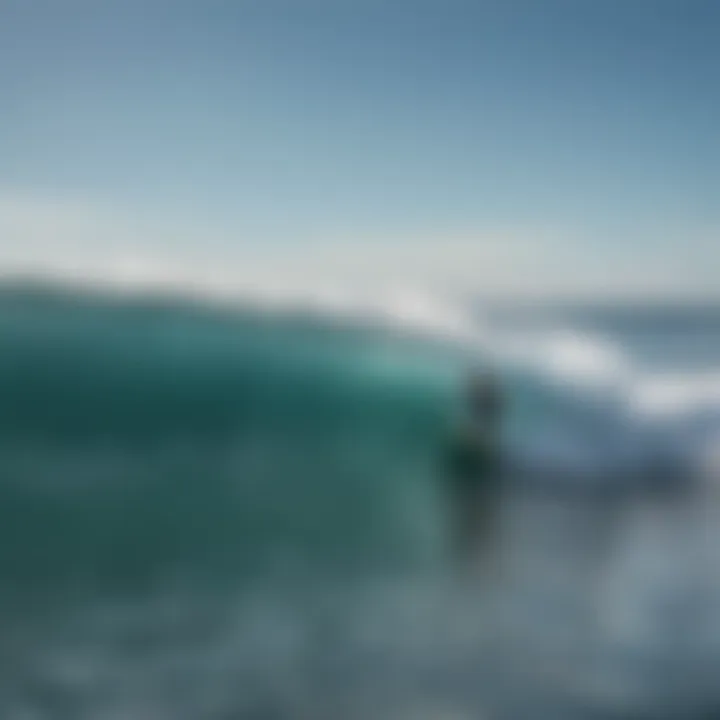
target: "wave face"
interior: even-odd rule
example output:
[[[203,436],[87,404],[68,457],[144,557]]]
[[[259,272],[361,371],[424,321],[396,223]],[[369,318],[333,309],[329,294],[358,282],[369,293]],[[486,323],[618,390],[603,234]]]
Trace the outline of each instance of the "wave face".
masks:
[[[570,314],[474,317],[436,304],[406,300],[387,308],[261,308],[248,305],[231,309],[163,297],[84,294],[39,287],[9,286],[0,290],[0,709],[3,718],[296,718],[535,717],[671,717],[704,717],[720,703],[715,674],[720,657],[720,589],[713,550],[718,542],[713,439],[718,437],[717,358],[709,345],[720,325],[710,310],[693,324],[694,361],[676,346],[658,352],[666,327],[642,317]],[[506,444],[511,492],[502,501],[492,557],[501,558],[502,577],[458,584],[447,559],[440,459],[464,367],[489,358],[500,368],[510,405]],[[643,360],[666,356],[664,367]]]
[[[431,475],[447,412],[451,374],[428,353],[424,358],[407,342],[366,329],[347,329],[319,321],[227,313],[148,301],[88,301],[76,297],[25,293],[5,297],[0,308],[0,436],[3,445],[0,492],[0,572],[5,579],[55,582],[65,579],[139,582],[165,572],[232,572],[240,575],[292,561],[328,569],[413,563],[432,555]]]

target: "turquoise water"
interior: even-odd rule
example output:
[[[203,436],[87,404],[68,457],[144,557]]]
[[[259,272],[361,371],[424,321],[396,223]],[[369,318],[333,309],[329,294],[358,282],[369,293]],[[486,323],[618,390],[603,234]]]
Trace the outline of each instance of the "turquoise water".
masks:
[[[236,315],[142,301],[103,302],[37,295],[7,297],[0,307],[0,436],[5,455],[0,470],[0,574],[11,583],[142,583],[166,573],[233,575],[273,571],[276,564],[296,563],[321,571],[402,566],[428,562],[434,551],[433,526],[440,522],[433,504],[435,461],[446,425],[453,385],[451,364],[410,342],[362,329],[345,329],[306,320]]]
[[[489,554],[500,574],[470,578],[458,573],[447,552],[448,522],[442,492],[441,457],[469,348],[360,320],[220,307],[181,299],[115,296],[7,286],[0,296],[0,718],[38,718],[163,720],[293,718],[524,718],[711,717],[718,700],[715,674],[720,655],[720,588],[716,582],[717,498],[710,485],[697,484],[692,460],[713,428],[713,406],[672,405],[672,415],[641,416],[634,403],[647,388],[605,384],[616,370],[573,340],[547,374],[540,350],[531,352],[532,363],[499,363],[509,402],[507,433],[508,494],[498,499],[498,523]],[[647,492],[648,470],[666,466],[671,449],[676,463],[670,492]],[[666,383],[649,388],[662,400]]]

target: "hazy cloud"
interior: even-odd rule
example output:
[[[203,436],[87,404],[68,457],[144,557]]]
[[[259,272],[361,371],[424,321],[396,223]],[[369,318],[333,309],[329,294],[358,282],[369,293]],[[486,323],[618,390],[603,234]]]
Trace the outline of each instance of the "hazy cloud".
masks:
[[[65,196],[40,196],[6,191],[0,194],[0,271],[4,275],[32,273],[95,281],[188,286],[220,292],[248,291],[290,293],[313,289],[393,287],[399,285],[425,286],[491,294],[612,296],[675,295],[717,296],[717,283],[710,267],[720,267],[717,233],[710,228],[695,236],[687,235],[675,243],[670,236],[652,243],[649,251],[641,246],[591,242],[578,230],[521,227],[459,232],[436,230],[410,237],[367,237],[348,234],[311,239],[259,242],[227,228],[193,227],[106,204]]]

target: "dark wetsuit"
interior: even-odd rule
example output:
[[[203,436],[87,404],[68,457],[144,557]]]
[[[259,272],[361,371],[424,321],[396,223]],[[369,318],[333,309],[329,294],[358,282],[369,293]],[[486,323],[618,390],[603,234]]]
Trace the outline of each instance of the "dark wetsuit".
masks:
[[[465,411],[465,421],[456,429],[447,446],[444,461],[445,467],[444,471],[450,505],[454,553],[461,558],[484,549],[493,530],[500,482],[501,458],[499,433],[500,429],[501,401],[497,385],[488,381],[471,385]]]

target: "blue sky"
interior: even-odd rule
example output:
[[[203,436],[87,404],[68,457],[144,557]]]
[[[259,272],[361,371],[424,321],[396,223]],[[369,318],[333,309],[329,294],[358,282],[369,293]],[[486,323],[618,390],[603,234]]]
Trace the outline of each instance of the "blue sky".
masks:
[[[0,7],[0,271],[34,268],[91,273],[179,273],[229,283],[253,280],[318,283],[330,279],[436,284],[499,293],[718,295],[715,274],[720,267],[720,82],[720,3],[710,0],[85,0],[5,0]]]

